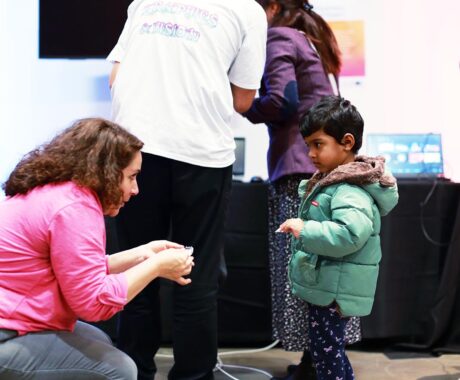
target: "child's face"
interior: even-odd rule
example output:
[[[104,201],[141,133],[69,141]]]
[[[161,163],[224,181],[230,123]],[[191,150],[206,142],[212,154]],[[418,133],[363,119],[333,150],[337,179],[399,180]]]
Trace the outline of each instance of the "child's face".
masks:
[[[343,138],[341,144],[337,142],[335,138],[327,134],[322,129],[303,139],[304,140],[309,149],[309,156],[317,169],[322,173],[327,173],[338,167],[340,165],[354,161],[355,155],[351,150],[354,144],[354,137],[350,134],[346,134]]]

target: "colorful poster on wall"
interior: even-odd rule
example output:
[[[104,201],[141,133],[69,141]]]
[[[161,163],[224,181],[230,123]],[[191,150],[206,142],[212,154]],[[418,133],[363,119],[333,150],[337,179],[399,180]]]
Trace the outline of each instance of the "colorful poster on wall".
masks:
[[[368,1],[362,0],[313,0],[314,10],[324,18],[330,25],[338,41],[339,46],[342,52],[342,65],[341,77],[363,77],[365,74],[365,25],[364,20],[367,7],[369,7]]]
[[[360,20],[351,20],[349,21],[328,21],[329,24],[333,30],[342,53],[342,62],[343,64],[341,72],[341,76],[365,76],[365,61],[364,38],[364,22]]]

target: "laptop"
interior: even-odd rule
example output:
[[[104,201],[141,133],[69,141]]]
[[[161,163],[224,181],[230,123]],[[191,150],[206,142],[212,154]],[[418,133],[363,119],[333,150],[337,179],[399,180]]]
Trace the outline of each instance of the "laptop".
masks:
[[[366,147],[368,156],[383,156],[386,160],[386,164],[396,178],[405,179],[419,179],[426,178],[431,179],[440,178],[444,178],[443,154],[442,149],[441,134],[435,133],[414,133],[410,134],[384,133],[375,133],[367,135]]]
[[[245,172],[245,138],[243,137],[236,137],[234,138],[236,146],[235,151],[235,161],[233,164],[233,178],[237,180],[242,178],[244,176]]]

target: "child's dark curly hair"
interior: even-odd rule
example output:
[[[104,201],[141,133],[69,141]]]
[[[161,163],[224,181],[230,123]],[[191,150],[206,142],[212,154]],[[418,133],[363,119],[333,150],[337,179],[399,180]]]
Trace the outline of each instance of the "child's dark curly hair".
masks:
[[[323,130],[327,134],[335,138],[335,139],[340,144],[345,134],[349,133],[353,135],[355,140],[355,144],[352,150],[356,154],[362,145],[364,122],[360,114],[355,107],[346,99],[336,96],[325,96],[319,102],[309,109],[305,115],[301,118],[300,129],[301,133],[304,138],[311,135],[319,130]]]

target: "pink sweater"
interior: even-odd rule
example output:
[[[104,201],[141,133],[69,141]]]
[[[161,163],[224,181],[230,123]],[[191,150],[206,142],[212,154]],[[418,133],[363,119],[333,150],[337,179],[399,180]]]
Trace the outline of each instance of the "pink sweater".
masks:
[[[127,301],[127,283],[124,274],[108,274],[107,259],[105,252],[105,227],[101,205],[96,195],[90,190],[79,187],[71,182],[61,184],[49,185],[35,189],[27,194],[10,197],[0,202],[0,328],[16,330],[21,334],[34,331],[51,330],[73,330],[76,320],[96,321],[108,319],[123,308]]]

